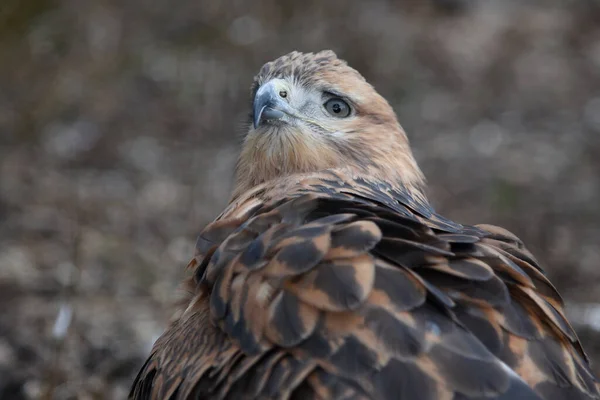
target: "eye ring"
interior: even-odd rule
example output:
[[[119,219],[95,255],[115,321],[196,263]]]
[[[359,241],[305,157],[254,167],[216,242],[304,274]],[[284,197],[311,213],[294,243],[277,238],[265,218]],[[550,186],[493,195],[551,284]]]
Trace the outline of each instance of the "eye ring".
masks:
[[[351,115],[352,110],[350,106],[347,102],[342,99],[338,97],[333,97],[325,102],[323,105],[327,112],[331,115],[337,118],[346,118]]]

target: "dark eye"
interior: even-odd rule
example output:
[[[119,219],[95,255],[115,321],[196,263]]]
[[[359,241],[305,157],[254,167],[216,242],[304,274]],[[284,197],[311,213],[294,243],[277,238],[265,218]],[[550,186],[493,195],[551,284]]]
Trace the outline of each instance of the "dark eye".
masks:
[[[345,118],[349,116],[351,112],[351,108],[345,101],[340,98],[332,98],[327,101],[324,104],[325,109],[333,116],[340,118]]]

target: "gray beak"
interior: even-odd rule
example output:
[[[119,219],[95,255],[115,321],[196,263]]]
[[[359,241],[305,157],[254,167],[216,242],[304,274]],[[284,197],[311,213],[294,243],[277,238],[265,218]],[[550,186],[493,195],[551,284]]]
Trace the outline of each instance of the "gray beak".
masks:
[[[285,100],[279,96],[279,94],[274,85],[273,82],[268,82],[259,88],[254,99],[253,108],[253,125],[255,129],[259,126],[262,120],[269,119],[281,119],[285,114],[284,110],[288,110],[289,106]]]

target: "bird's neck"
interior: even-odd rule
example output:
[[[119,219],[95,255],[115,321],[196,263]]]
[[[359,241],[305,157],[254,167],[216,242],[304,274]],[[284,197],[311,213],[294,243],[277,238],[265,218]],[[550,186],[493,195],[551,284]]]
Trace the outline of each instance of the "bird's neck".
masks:
[[[245,192],[251,190],[258,185],[280,179],[293,179],[294,176],[318,173],[327,170],[340,171],[349,176],[386,183],[422,193],[424,185],[424,177],[411,152],[407,141],[395,140],[404,136],[403,132],[397,131],[393,140],[388,139],[389,145],[374,145],[367,143],[357,142],[345,147],[340,142],[335,146],[326,145],[313,140],[306,140],[306,134],[274,134],[252,135],[248,137],[240,155],[236,168],[234,189],[232,198],[236,198]]]

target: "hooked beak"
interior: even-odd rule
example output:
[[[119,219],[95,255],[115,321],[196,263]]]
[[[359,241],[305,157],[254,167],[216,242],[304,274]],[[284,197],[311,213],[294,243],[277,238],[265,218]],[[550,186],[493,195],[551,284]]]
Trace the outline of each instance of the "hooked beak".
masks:
[[[253,106],[253,125],[255,129],[259,126],[262,120],[267,119],[279,119],[283,118],[285,114],[289,114],[290,107],[286,100],[279,95],[279,91],[276,87],[275,82],[271,81],[262,85],[258,90],[254,99]]]

